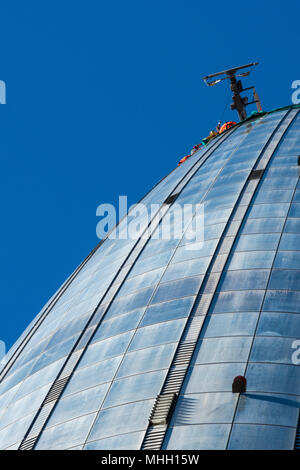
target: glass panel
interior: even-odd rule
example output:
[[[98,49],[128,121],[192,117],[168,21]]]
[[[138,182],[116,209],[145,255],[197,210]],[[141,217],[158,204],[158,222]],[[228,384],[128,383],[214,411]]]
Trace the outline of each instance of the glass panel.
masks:
[[[125,403],[152,398],[158,395],[162,386],[165,377],[167,372],[166,370],[159,370],[161,371],[150,372],[143,374],[132,376],[122,379],[115,380],[112,384],[111,388],[103,404],[103,408],[119,405]]]
[[[289,128],[286,135],[285,136],[280,143],[276,150],[276,151],[275,155],[282,156],[294,155],[298,155],[299,153],[299,115],[298,115]]]
[[[33,413],[26,416],[26,417],[19,420],[9,426],[5,427],[4,429],[0,431],[0,449],[4,449],[12,445],[13,443],[21,441],[24,437],[31,422],[36,413],[36,412]]]
[[[45,430],[42,434],[36,446],[36,450],[50,449],[48,450],[61,449],[65,449],[69,447],[75,446],[84,442],[90,428],[95,418],[95,414],[89,414],[91,415],[84,416],[50,428]]]
[[[10,403],[15,396],[16,392],[18,391],[19,385],[15,386],[16,387],[11,388],[0,396],[0,416],[4,416],[3,415],[5,412],[6,407],[11,404],[12,403]]]
[[[53,381],[62,365],[63,361],[64,360],[60,360],[53,363],[47,367],[32,375],[29,375],[21,385],[16,394],[14,398],[16,399],[21,397],[46,384]]]
[[[264,203],[271,203],[286,202],[290,202],[292,198],[293,194],[293,190],[292,189],[288,190],[279,190],[267,191],[262,188],[260,189],[259,189],[255,198],[254,201],[255,204]]]
[[[286,222],[286,224],[284,228],[284,232],[295,233],[300,233],[300,218],[288,218]]]
[[[227,221],[230,216],[232,211],[232,207],[229,208],[224,208],[216,210],[210,210],[212,211],[205,210],[204,217],[205,225],[215,224],[217,220],[218,223],[227,222]],[[237,186],[230,189],[235,189],[236,193],[238,194],[241,188],[241,186]],[[222,190],[220,186],[220,191],[224,191],[224,187]],[[210,254],[212,253],[207,253]]]
[[[130,311],[147,305],[154,291],[153,287],[145,289],[136,292],[136,293],[128,295],[114,301],[108,311],[110,317],[120,314],[125,313]]]
[[[221,236],[223,231],[225,227],[225,223],[217,223],[219,224],[207,225],[209,226],[204,226],[204,240],[206,240],[218,238]]]
[[[247,219],[244,224],[242,230],[242,234],[260,233],[264,233],[281,232],[284,225],[285,218],[262,218],[258,219]]]
[[[35,364],[31,371],[32,374],[40,370],[48,365],[65,356],[75,344],[78,337],[78,335],[73,337],[46,351],[42,354]]]
[[[144,309],[139,309],[126,314],[120,315],[114,318],[105,321],[101,323],[93,339],[93,343],[103,339],[131,330],[135,328],[139,322],[144,312]]]
[[[279,248],[281,250],[300,250],[300,234],[284,233],[281,240]]]
[[[185,261],[173,264],[170,264],[165,273],[162,279],[163,282],[170,281],[195,275],[200,274],[204,274],[206,271],[210,261],[212,257],[204,257],[202,258]]]
[[[220,363],[227,362],[247,361],[252,341],[252,337],[227,337],[223,338],[217,338],[203,339],[197,346],[197,351],[196,356],[193,360],[194,365],[195,364]]]
[[[298,188],[295,192],[294,199],[293,197],[293,202],[297,202],[300,203],[300,191]],[[294,156],[295,160],[296,160],[296,159]]]
[[[275,269],[272,272],[269,284],[269,289],[277,289],[296,290],[300,290],[300,270],[286,270],[282,269],[280,270]]]
[[[271,217],[285,217],[287,214],[289,208],[289,204],[285,203],[281,203],[279,204],[258,204],[251,206],[248,217],[250,218]]]
[[[298,203],[295,203],[291,204],[291,207],[289,213],[289,217],[300,217],[300,204]]]
[[[123,434],[112,437],[91,442],[87,444],[84,448],[84,450],[139,450],[141,446],[145,433],[146,432],[134,432],[127,434]]]
[[[122,354],[126,349],[135,331],[131,331],[96,343],[89,346],[83,356],[80,362],[80,367],[101,361],[102,360]]]
[[[268,336],[279,336],[294,337],[296,331],[300,331],[300,316],[296,314],[280,313],[270,313],[262,312],[258,326],[257,335]]]
[[[224,292],[215,295],[210,309],[210,313],[238,312],[247,311],[257,311],[260,309],[264,294],[264,291],[260,291],[246,291]]]
[[[179,397],[173,415],[171,423],[172,426],[178,426],[190,424],[191,425],[205,423],[229,423],[232,421],[238,399],[238,395],[226,392],[228,393],[212,393],[190,394]]]
[[[88,387],[92,387],[101,383],[111,381],[121,361],[122,355],[114,358],[103,361],[92,366],[77,370],[71,378],[64,392],[64,396],[72,394],[84,389],[88,386]]]
[[[99,409],[107,391],[110,384],[105,384],[96,387],[90,388],[81,392],[63,399],[59,400],[49,421],[47,425],[47,429],[52,426],[69,420],[79,416],[85,415],[92,412],[96,411]],[[87,383],[86,386],[90,386]]]
[[[257,289],[265,289],[266,287],[269,275],[270,270],[251,270],[247,271],[228,271],[223,274],[220,283],[218,287],[218,291],[227,291]]]
[[[299,390],[300,384],[300,370],[299,366],[295,365],[269,364],[259,363],[261,364],[249,363],[247,371],[247,393],[252,391],[256,392],[258,391],[263,392],[278,393],[295,394],[295,391]]]
[[[276,249],[279,241],[280,234],[273,234],[269,233],[267,234],[259,234],[241,235],[237,240],[235,247],[236,252],[240,251],[267,250],[272,250]]]
[[[162,255],[167,257],[167,252],[170,252],[176,248],[179,242],[180,241],[173,237],[169,239],[163,238],[165,239],[159,239],[151,238],[148,242],[144,249],[139,257],[138,262],[145,260],[145,258],[152,257],[158,253],[166,252]],[[163,235],[157,228],[152,237]],[[147,262],[151,260],[146,260]]]
[[[31,413],[39,408],[47,393],[50,387],[50,383],[48,385],[41,387],[37,390],[16,401],[14,400],[9,407],[1,410],[1,417],[0,428],[3,428],[8,425]]]
[[[139,274],[142,274],[148,271],[150,271],[167,265],[173,253],[168,250],[162,253],[148,257],[140,262],[135,263],[129,275],[129,279],[130,278]]]
[[[152,370],[168,368],[169,367],[177,346],[177,343],[171,343],[163,345],[139,350],[126,354],[116,377],[121,377],[147,372]]]
[[[300,263],[300,253],[298,250],[297,252],[293,251],[282,251],[277,253],[274,265],[275,268],[282,268],[299,269]]]
[[[262,190],[283,189],[287,189],[294,188],[296,184],[297,180],[297,177],[288,175],[286,176],[285,172],[286,168],[279,167],[279,168],[282,172],[282,176],[277,176],[271,175],[271,177],[266,178],[263,180],[262,187],[261,185]]]
[[[165,343],[178,341],[183,329],[186,319],[179,319],[181,320],[176,320],[145,327],[138,329],[128,350],[140,349]]]
[[[271,362],[276,363],[291,364],[293,363],[292,358],[294,350],[293,347],[293,338],[288,338],[274,337],[270,338],[264,337],[255,338],[253,346],[251,353],[250,362]],[[295,340],[297,337],[297,332],[295,332]]]
[[[185,298],[173,300],[168,302],[152,305],[147,309],[144,317],[141,323],[141,327],[155,323],[162,322],[178,318],[182,318],[188,316],[192,307],[195,297],[185,297]]]
[[[228,266],[228,270],[243,269],[267,268],[271,268],[274,259],[275,251],[267,251],[263,252],[245,252],[235,253],[231,256],[230,261]]]
[[[33,362],[28,363],[24,366],[18,369],[16,372],[6,376],[4,381],[0,384],[0,395],[1,395],[11,388],[12,388],[17,384],[21,382],[27,376],[29,372],[31,372],[34,361],[33,359]]]
[[[286,156],[288,157],[282,156],[278,156],[272,159],[271,166],[272,167],[281,166],[285,165],[286,166],[293,166],[297,165],[297,156],[295,155],[291,156]]]
[[[164,269],[162,268],[156,270],[150,271],[146,273],[132,278],[125,281],[119,292],[120,296],[129,294],[139,289],[155,285],[160,279],[163,273]]]
[[[187,278],[160,285],[152,298],[151,303],[156,303],[166,301],[175,298],[185,297],[193,295],[197,293],[199,289],[202,279],[201,277],[191,277]]]
[[[283,395],[273,394],[261,394],[251,393],[253,394],[241,395],[235,418],[236,423],[270,424],[281,426],[297,426],[298,411],[300,406],[300,398]]]
[[[201,337],[223,337],[228,336],[249,335],[253,335],[254,333],[258,317],[258,313],[251,312],[247,312],[239,313],[238,312],[234,313],[218,314],[209,315],[206,317],[201,333]]]
[[[218,242],[218,239],[214,239],[201,242],[197,242],[182,246],[177,249],[172,261],[174,263],[186,260],[193,259],[201,257],[206,257],[212,255],[214,252]]]
[[[222,363],[220,364],[197,365],[189,369],[185,382],[183,393],[196,393],[213,391],[214,392],[232,391],[232,384],[233,378],[239,375],[244,375],[245,364],[239,363]]]
[[[265,300],[263,308],[264,311],[271,311],[275,312],[276,311],[289,312],[300,313],[300,292],[296,292],[290,291],[291,292],[283,291],[267,291]]]
[[[98,416],[89,438],[90,441],[133,431],[145,430],[148,426],[148,422],[151,410],[154,404],[154,400],[149,400],[145,401],[137,402],[106,409],[101,411]]]
[[[235,424],[233,427],[229,444],[228,449],[233,450],[237,449],[240,450],[292,450],[294,446],[295,430],[291,428],[276,426],[253,425],[241,424]]]
[[[225,450],[231,426],[230,424],[203,424],[201,425],[177,426],[168,430],[167,434],[166,443],[167,443],[164,449],[177,450]]]
[[[34,358],[38,357],[42,352],[44,348],[48,343],[49,339],[49,336],[47,339],[43,340],[40,342],[35,346],[31,348],[28,352],[24,352],[22,356],[23,357],[19,359],[18,363],[18,367],[28,362]]]

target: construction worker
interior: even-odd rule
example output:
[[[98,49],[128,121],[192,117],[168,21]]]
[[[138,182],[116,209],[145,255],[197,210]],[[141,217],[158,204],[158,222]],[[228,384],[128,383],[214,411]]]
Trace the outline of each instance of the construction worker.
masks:
[[[196,151],[200,150],[199,149],[203,144],[202,143],[195,145],[192,149],[190,155],[193,155]]]
[[[207,143],[213,138],[217,135],[218,135],[218,132],[212,130],[211,132],[210,130],[210,133],[207,137],[203,139],[203,142],[206,144]]]
[[[221,127],[219,131],[220,134],[227,130],[231,127],[237,123],[233,121],[229,121],[229,122],[224,123]]]
[[[222,125],[221,127],[221,121],[219,121],[216,127],[216,130],[212,130],[206,138],[204,138],[200,144],[196,144],[192,149],[190,153],[190,155],[187,155],[181,159],[178,165],[180,165],[196,152],[198,151],[200,147],[204,145],[204,146],[212,139],[218,135],[218,134],[223,132],[236,123],[234,122],[228,122]]]
[[[180,165],[186,161],[191,155],[187,155],[181,159],[178,164],[179,165]]]

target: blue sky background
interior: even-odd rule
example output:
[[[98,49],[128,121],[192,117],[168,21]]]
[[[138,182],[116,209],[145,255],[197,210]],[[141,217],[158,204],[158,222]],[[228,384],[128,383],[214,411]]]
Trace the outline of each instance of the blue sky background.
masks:
[[[230,98],[228,87],[224,84],[208,89],[200,78],[212,72],[254,61],[261,63],[243,84],[249,86],[255,84],[265,110],[291,104],[291,82],[300,78],[299,61],[299,27],[300,7],[298,1],[204,2],[193,0],[137,0],[35,1],[9,1],[1,4],[0,55],[0,79],[7,83],[7,105],[0,105],[1,217],[1,294],[0,301],[1,321],[0,338],[10,346],[57,288],[96,244],[96,207],[103,202],[117,204],[118,195],[128,195],[130,205],[134,203],[163,176],[176,166],[178,161],[215,126],[219,119],[237,119],[235,112],[223,111]]]

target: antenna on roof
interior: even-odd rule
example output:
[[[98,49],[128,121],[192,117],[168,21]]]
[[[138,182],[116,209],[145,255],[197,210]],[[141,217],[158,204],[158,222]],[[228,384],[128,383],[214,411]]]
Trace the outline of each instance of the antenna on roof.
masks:
[[[249,68],[258,65],[258,62],[254,62],[243,66],[237,67],[203,77],[204,82],[209,86],[213,86],[222,81],[229,79],[230,83],[231,90],[233,93],[233,101],[230,106],[232,110],[236,109],[238,113],[239,117],[241,121],[247,118],[246,107],[251,104],[256,103],[258,112],[262,111],[261,103],[257,93],[254,87],[243,88],[241,81],[235,77],[245,77],[250,74],[250,70],[238,73],[237,72],[243,69]],[[241,97],[240,93],[251,89],[253,89],[253,101],[248,102],[248,97]],[[220,77],[212,81],[211,79],[216,77]]]

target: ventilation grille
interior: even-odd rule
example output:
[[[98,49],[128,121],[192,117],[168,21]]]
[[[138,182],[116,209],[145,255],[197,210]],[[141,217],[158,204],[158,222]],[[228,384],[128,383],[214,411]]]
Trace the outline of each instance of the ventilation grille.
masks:
[[[186,373],[192,356],[196,345],[196,341],[180,343],[173,360],[173,363],[168,373],[164,384],[162,390],[162,394],[169,394],[174,393],[178,394],[185,378]],[[198,329],[202,328],[199,325]]]
[[[195,341],[191,342],[182,343],[179,345],[172,364],[175,367],[186,365],[190,361],[192,354],[193,354],[196,343]]]
[[[164,205],[165,204],[169,205],[172,204],[177,197],[179,193],[175,193],[177,194],[173,194],[167,197],[168,198],[164,201]]]
[[[36,438],[30,438],[32,439],[28,439],[24,441],[23,441],[19,449],[22,450],[32,450],[35,443]]]
[[[177,398],[177,393],[168,393],[166,394],[162,394],[157,396],[156,400],[151,413],[149,421],[151,425],[166,425],[169,421],[169,419],[173,411]]]
[[[161,449],[164,438],[166,431],[167,426],[156,426],[148,428],[146,435],[142,444],[141,450],[159,450]]]
[[[298,426],[296,431],[295,444],[295,450],[300,450],[300,417],[299,420]]]
[[[37,439],[39,434],[41,430],[45,424],[55,404],[54,400],[53,402],[49,403],[41,408],[40,412],[37,416],[37,417],[30,430],[30,431],[26,437],[26,441],[32,439],[32,438]]]
[[[264,169],[260,169],[262,170],[252,170],[248,178],[248,180],[252,180],[259,179],[263,176],[264,172]]]
[[[59,398],[60,395],[65,385],[69,378],[70,377],[66,377],[56,381],[52,386],[45,399],[44,404],[45,405]]]

